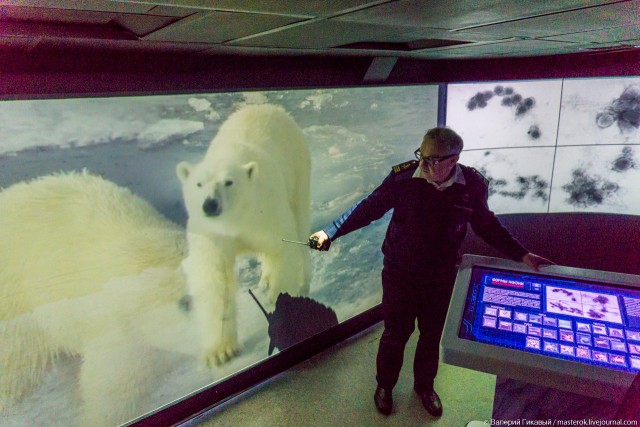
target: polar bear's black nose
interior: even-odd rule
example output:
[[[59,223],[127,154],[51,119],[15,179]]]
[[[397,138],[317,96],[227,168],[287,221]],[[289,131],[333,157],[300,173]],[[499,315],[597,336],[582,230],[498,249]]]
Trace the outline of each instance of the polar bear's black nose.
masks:
[[[221,206],[217,199],[213,198],[207,198],[204,202],[202,207],[204,212],[206,216],[216,216],[220,214],[221,212]]]

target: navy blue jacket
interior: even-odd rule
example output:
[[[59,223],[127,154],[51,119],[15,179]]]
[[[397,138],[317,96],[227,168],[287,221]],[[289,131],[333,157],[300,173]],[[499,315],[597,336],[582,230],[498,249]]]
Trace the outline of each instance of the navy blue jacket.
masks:
[[[441,192],[423,178],[412,178],[418,166],[417,160],[395,166],[382,183],[369,196],[358,202],[324,229],[331,241],[367,225],[380,218],[392,208],[393,212],[382,247],[385,263],[390,263],[412,274],[432,274],[436,270],[441,271],[455,268],[459,249],[467,230],[467,223],[471,224],[474,232],[486,242],[518,262],[528,252],[499,221],[488,206],[488,183],[482,175],[472,168],[460,164],[466,184],[455,183]]]

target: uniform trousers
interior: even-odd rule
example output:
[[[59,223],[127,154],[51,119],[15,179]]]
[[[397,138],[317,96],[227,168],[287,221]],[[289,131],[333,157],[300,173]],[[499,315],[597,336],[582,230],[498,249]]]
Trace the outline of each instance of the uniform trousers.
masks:
[[[418,323],[419,337],[413,363],[414,389],[419,393],[430,391],[437,373],[439,357],[439,345],[455,279],[455,268],[436,268],[429,274],[423,275],[407,272],[386,261],[382,273],[382,281],[383,291],[382,306],[384,329],[380,342],[376,361],[377,373],[376,378],[379,386],[391,391],[397,383],[403,360],[405,346],[415,328],[416,318]]]

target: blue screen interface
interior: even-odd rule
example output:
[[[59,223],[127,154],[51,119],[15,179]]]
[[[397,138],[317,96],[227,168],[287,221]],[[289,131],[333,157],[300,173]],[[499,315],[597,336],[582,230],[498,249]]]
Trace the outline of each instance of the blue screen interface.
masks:
[[[623,371],[640,372],[640,288],[613,286],[608,284],[502,270],[476,267],[472,271],[462,324],[459,333],[460,338]]]

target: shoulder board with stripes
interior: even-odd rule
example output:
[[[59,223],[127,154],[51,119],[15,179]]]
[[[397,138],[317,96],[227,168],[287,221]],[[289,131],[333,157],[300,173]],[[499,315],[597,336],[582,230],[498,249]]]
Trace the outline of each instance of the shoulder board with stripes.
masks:
[[[472,167],[470,167],[468,168],[480,177],[485,184],[486,185],[488,186],[490,182],[490,179],[489,179],[476,169]]]
[[[412,160],[393,166],[392,168],[393,172],[397,174],[408,169],[409,169],[414,166],[417,165],[418,161],[416,160]]]

